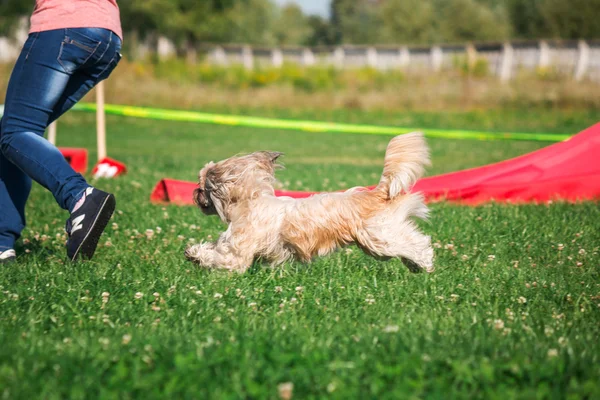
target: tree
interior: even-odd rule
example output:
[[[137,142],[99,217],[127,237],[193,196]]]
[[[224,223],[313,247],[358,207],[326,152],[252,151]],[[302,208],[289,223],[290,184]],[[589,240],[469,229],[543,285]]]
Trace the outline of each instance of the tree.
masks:
[[[380,37],[380,31],[379,27],[381,26],[380,15],[377,8],[380,2],[376,0],[332,0],[331,6],[332,24],[336,43],[359,44],[375,43],[379,41]]]
[[[234,6],[228,10],[226,18],[229,25],[229,29],[227,33],[228,41],[236,43],[243,43],[267,45],[272,45],[276,43],[276,39],[273,30],[273,22],[275,18],[275,5],[269,0],[247,0],[236,2]]]
[[[31,3],[19,0],[0,0],[0,35],[5,36],[5,35],[12,36],[15,32],[17,26],[21,18],[30,15],[33,9]]]
[[[308,17],[308,24],[310,28],[311,33],[302,44],[309,46],[328,46],[336,44],[335,33],[332,24],[327,20],[319,16],[312,15]]]
[[[437,39],[437,31],[435,9],[430,1],[424,0],[388,0],[382,5],[380,9],[382,25],[381,30],[381,38],[383,43],[397,44],[400,43],[431,43]]]
[[[542,23],[542,30],[538,34],[543,33],[546,37],[568,39],[595,38],[600,37],[600,25],[597,18],[600,14],[600,0],[572,0],[568,2],[560,0],[544,0],[537,3],[538,9]]]
[[[277,16],[274,21],[273,26],[273,32],[277,44],[282,45],[298,45],[306,43],[311,34],[312,28],[307,17],[303,13],[300,7],[295,4],[287,4],[277,12]]]
[[[515,36],[521,38],[525,38],[529,39],[533,38],[537,38],[544,35],[544,22],[540,13],[540,6],[543,0],[506,0],[506,7],[512,28]]]
[[[437,19],[440,23],[438,41],[452,42],[470,40],[501,40],[506,39],[510,36],[511,32],[510,24],[507,16],[499,8],[495,11],[483,3],[475,0],[435,0],[439,12]]]

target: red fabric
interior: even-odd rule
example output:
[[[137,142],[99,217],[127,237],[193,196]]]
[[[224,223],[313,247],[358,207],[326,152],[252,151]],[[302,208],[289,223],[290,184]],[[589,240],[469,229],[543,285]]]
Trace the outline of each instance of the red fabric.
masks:
[[[59,148],[59,150],[75,171],[79,173],[85,173],[87,169],[87,164],[88,154],[86,149],[78,148]]]
[[[449,200],[471,205],[475,205],[491,201],[516,203],[531,202],[546,202],[550,200],[559,200],[572,201],[600,199],[600,122],[568,140],[513,159],[485,166],[422,179],[415,185],[414,190],[424,193],[428,201]],[[150,197],[152,202],[172,202],[178,204],[193,204],[192,194],[196,183],[165,179],[158,183]],[[276,191],[276,196],[289,196],[295,198],[310,197],[314,192],[300,192]]]
[[[423,192],[429,200],[451,200],[473,205],[491,201],[520,203],[525,202],[546,202],[550,200],[560,200],[571,201],[600,199],[600,122],[566,141],[565,141],[516,158],[490,165],[428,178],[418,181],[414,190]]]

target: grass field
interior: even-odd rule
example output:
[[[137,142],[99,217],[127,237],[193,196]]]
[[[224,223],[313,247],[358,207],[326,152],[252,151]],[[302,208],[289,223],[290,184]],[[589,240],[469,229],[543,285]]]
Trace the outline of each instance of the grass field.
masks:
[[[17,264],[0,268],[0,399],[116,398],[287,398],[291,389],[294,398],[588,398],[600,398],[600,208],[598,203],[466,207],[448,204],[432,204],[431,223],[422,225],[436,243],[436,273],[413,275],[398,261],[377,262],[353,247],[307,265],[294,263],[275,270],[257,264],[245,276],[203,271],[184,260],[183,251],[189,242],[215,237],[224,227],[216,218],[203,217],[195,207],[152,206],[147,199],[154,184],[163,177],[193,180],[203,163],[258,149],[284,151],[286,168],[277,174],[284,187],[292,189],[331,190],[376,183],[381,171],[383,154],[389,137],[315,134],[149,121],[109,117],[109,155],[128,164],[128,176],[95,184],[117,194],[117,210],[93,262],[73,266],[64,262],[64,222],[68,214],[58,209],[51,195],[36,185],[29,200],[28,223]],[[510,113],[327,115],[340,120],[451,128],[530,130],[575,133],[600,119],[598,113],[541,112],[535,113]],[[501,160],[541,148],[548,143],[430,140],[433,162],[430,175]],[[70,114],[59,123],[59,145],[94,147],[94,120],[90,115]]]

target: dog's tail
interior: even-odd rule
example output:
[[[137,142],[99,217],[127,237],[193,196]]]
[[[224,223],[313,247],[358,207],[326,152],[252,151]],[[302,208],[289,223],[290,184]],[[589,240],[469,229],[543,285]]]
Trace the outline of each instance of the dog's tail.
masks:
[[[389,199],[393,199],[402,193],[408,193],[419,178],[423,175],[426,166],[430,165],[429,150],[423,134],[420,132],[414,132],[397,136],[392,139],[388,145],[385,156],[383,173],[376,190],[381,191],[387,194]]]

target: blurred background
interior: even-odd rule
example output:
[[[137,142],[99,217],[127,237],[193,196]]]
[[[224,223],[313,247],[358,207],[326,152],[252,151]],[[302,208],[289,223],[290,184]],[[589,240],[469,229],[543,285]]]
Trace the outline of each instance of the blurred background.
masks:
[[[600,81],[600,0],[368,0],[128,0],[119,2],[125,35],[124,60],[108,83],[108,101],[114,103],[181,108],[249,108],[387,110],[463,110],[514,107],[575,108],[596,110],[600,104],[597,92]],[[12,64],[25,40],[33,1],[0,0],[0,93],[4,92]]]

